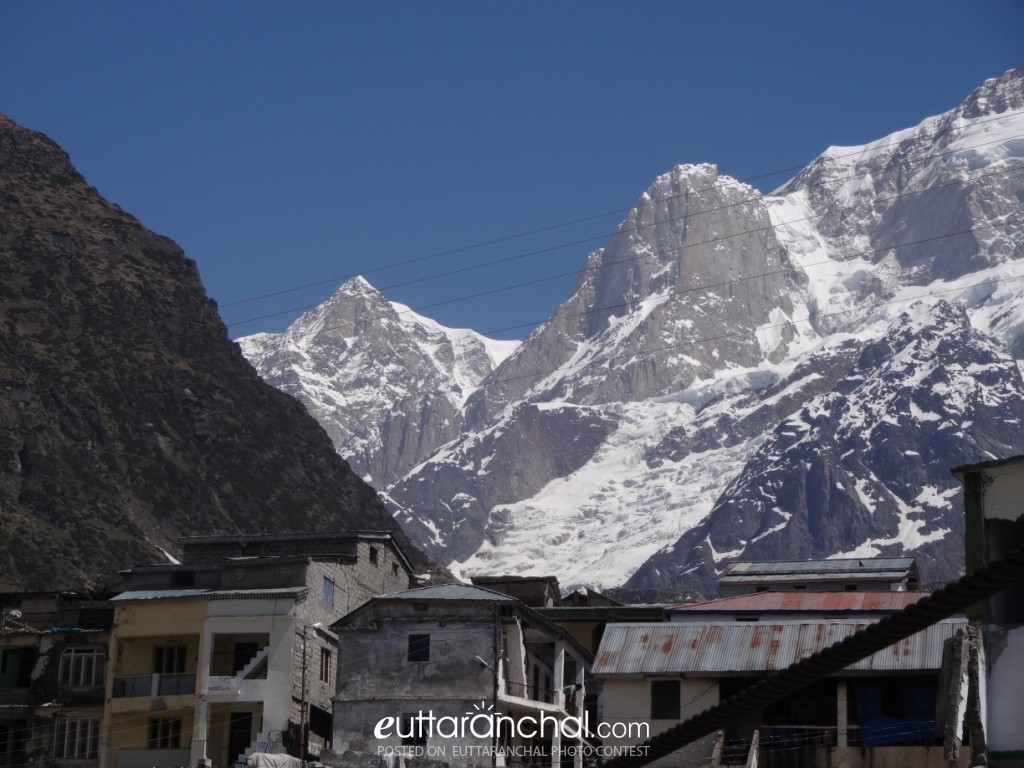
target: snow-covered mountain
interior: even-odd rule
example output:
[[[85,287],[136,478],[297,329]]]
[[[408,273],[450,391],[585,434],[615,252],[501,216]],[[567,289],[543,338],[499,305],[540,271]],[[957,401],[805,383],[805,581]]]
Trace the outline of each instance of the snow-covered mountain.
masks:
[[[772,195],[764,195],[705,164],[679,166],[653,181],[604,248],[587,256],[568,299],[521,346],[493,353],[470,376],[438,364],[400,319],[389,318],[386,301],[364,284],[350,285],[279,337],[245,339],[245,351],[268,380],[300,396],[356,467],[372,477],[411,536],[433,556],[463,572],[556,573],[565,585],[709,588],[717,565],[729,557],[798,557],[896,551],[918,553],[926,579],[954,576],[960,561],[957,486],[947,471],[953,465],[1024,451],[1024,386],[1014,358],[1024,358],[1024,65],[986,83],[954,110],[862,147],[831,147]],[[327,339],[322,330],[343,320],[318,323],[336,300],[348,319],[355,293],[374,294],[374,308]],[[449,398],[416,394],[450,386]]]
[[[328,300],[299,318],[280,334],[261,333],[239,339],[243,352],[265,380],[300,400],[328,433],[339,453],[367,480],[379,483],[401,475],[437,447],[458,435],[462,424],[462,409],[467,398],[487,375],[518,346],[518,342],[492,340],[467,329],[449,329],[395,302],[389,302],[362,277],[351,278]]]

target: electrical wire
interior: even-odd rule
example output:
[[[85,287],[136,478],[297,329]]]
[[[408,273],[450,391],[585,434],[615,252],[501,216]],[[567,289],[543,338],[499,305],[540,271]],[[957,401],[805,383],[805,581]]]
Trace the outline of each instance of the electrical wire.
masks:
[[[604,768],[638,768],[664,757],[744,716],[782,699],[808,685],[833,674],[981,601],[988,599],[1000,591],[1024,580],[1024,550],[1014,550],[1003,557],[945,586],[911,606],[907,607],[747,688],[724,701],[644,742],[646,755],[617,757],[606,763]]]

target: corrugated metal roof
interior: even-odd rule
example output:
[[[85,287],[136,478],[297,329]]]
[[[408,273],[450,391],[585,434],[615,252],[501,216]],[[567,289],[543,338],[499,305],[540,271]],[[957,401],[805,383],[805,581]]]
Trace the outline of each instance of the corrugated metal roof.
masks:
[[[516,598],[500,592],[471,585],[453,583],[412,589],[380,596],[377,600],[386,601],[390,600],[411,601],[460,600],[470,600],[492,602],[519,602]]]
[[[783,669],[863,629],[872,622],[844,621],[794,622],[710,623],[693,624],[679,623],[610,624],[606,629],[596,656],[593,672],[594,676],[633,675],[713,675],[761,673]],[[934,625],[849,667],[848,671],[863,672],[925,671],[940,669],[943,641],[968,624],[965,619],[951,619]]]
[[[908,579],[907,571],[873,571],[862,573],[846,573],[838,572],[834,573],[778,574],[725,574],[719,578],[719,586],[725,586],[741,584],[747,585],[752,584],[762,585],[767,584],[811,583],[820,582],[837,583],[841,582],[858,583],[878,582],[882,583],[899,582]]]
[[[683,603],[672,606],[669,610],[673,612],[713,613],[758,612],[772,611],[791,612],[815,611],[820,612],[868,611],[875,612],[895,612],[915,603],[930,593],[921,591],[866,591],[834,592],[778,591],[746,594],[733,596],[696,603]]]
[[[915,567],[915,560],[912,556],[902,558],[840,558],[824,560],[798,561],[739,561],[728,564],[723,570],[723,575],[758,575],[781,574],[801,575],[816,574],[866,574],[876,572],[898,572],[904,574]]]
[[[242,590],[182,589],[176,590],[156,590],[128,591],[111,598],[110,602],[149,602],[165,600],[192,600],[203,599],[207,600],[248,599],[289,597],[301,597],[308,593],[308,587],[288,587],[286,588],[277,588]]]

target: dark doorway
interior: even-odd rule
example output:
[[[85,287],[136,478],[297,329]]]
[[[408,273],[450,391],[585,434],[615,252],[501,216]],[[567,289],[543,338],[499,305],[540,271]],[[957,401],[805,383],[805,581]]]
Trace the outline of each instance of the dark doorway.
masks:
[[[252,741],[252,726],[253,714],[249,712],[241,712],[239,713],[231,713],[229,724],[228,749],[228,758],[233,766],[239,760],[241,756],[250,745]]]

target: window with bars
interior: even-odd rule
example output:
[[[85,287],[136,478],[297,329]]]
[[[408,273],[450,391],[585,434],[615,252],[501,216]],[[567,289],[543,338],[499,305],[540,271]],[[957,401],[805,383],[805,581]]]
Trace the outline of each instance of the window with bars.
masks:
[[[181,738],[182,718],[150,718],[149,722],[147,746],[150,749],[175,749],[179,747]]]
[[[651,680],[651,719],[671,719],[676,720],[680,719],[681,706],[681,685],[679,680]]]
[[[104,666],[105,657],[102,649],[93,647],[77,647],[66,649],[61,653],[58,672],[58,684],[62,686],[75,687],[95,687],[103,684]]]
[[[411,662],[426,662],[430,660],[430,634],[410,634],[408,637],[408,647],[407,660]]]
[[[331,668],[332,654],[330,650],[325,648],[320,648],[320,657],[319,678],[321,682],[328,684],[332,682],[331,677]]]
[[[98,718],[55,717],[54,722],[51,756],[55,759],[95,759],[98,755],[99,726],[100,722]]]

